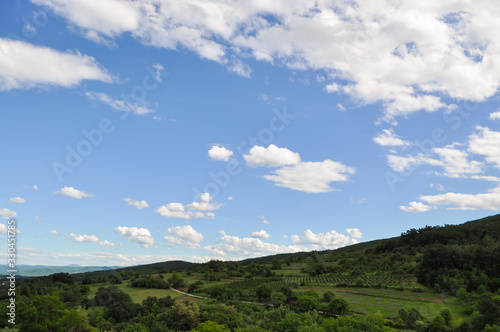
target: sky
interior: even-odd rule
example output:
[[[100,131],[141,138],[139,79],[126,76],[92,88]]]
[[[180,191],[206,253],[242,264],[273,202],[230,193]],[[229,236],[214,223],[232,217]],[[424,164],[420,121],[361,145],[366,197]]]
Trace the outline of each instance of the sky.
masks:
[[[457,224],[498,213],[500,208],[500,20],[500,8],[496,0],[478,2],[409,0],[312,1],[306,0],[249,1],[181,0],[35,0],[0,2],[0,244],[0,257],[7,258],[7,222],[16,217],[18,264],[126,266],[173,260],[204,262],[212,259],[233,260],[290,252],[333,249],[360,242],[397,236],[409,229],[432,225]]]

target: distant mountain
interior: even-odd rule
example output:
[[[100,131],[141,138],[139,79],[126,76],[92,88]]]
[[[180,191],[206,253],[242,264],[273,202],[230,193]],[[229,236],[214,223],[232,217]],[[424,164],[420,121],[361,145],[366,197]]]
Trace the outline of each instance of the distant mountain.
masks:
[[[105,271],[114,269],[119,267],[95,266],[80,266],[76,264],[72,264],[67,266],[55,266],[33,265],[17,265],[17,275],[21,276],[32,277],[41,276],[45,276],[61,272],[73,274],[78,273],[98,271]],[[6,265],[0,265],[0,274],[3,275],[9,274],[7,272],[10,268]]]

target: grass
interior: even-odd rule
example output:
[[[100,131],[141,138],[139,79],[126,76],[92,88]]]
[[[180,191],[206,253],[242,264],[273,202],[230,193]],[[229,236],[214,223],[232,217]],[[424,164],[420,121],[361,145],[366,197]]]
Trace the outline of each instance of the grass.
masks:
[[[458,305],[454,303],[454,297],[443,298],[439,295],[432,293],[415,293],[407,291],[399,291],[388,289],[366,289],[368,288],[358,289],[349,288],[347,289],[331,288],[335,293],[338,298],[342,298],[346,300],[350,303],[352,312],[369,315],[378,313],[382,314],[385,318],[397,319],[399,310],[403,308],[407,310],[411,308],[415,308],[421,313],[425,320],[432,320],[441,310],[446,309],[450,310],[453,319],[452,323],[457,326],[463,321],[470,321],[470,316],[465,315],[463,306]]]
[[[140,303],[144,300],[149,296],[154,296],[158,298],[169,296],[173,299],[177,301],[199,302],[202,300],[188,296],[178,293],[169,289],[155,289],[143,288],[131,287],[124,283],[122,284],[115,285],[116,287],[130,295],[132,299],[135,303]],[[90,298],[94,298],[97,292],[99,287],[108,287],[108,284],[101,284],[99,285],[94,285],[90,287],[90,292],[88,296]]]

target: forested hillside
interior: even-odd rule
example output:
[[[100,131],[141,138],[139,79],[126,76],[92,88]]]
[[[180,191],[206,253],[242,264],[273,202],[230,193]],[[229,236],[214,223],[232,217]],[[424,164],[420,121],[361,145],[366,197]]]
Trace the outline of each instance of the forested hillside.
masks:
[[[500,215],[460,224],[412,229],[395,238],[370,242],[336,250],[277,255],[234,262],[211,261],[203,264],[180,262],[168,262],[111,271],[94,272],[76,275],[60,273],[46,277],[25,279],[19,284],[17,296],[17,327],[21,331],[277,331],[281,332],[330,331],[500,331]],[[2,325],[7,326],[6,315],[7,293],[4,289],[2,304]]]

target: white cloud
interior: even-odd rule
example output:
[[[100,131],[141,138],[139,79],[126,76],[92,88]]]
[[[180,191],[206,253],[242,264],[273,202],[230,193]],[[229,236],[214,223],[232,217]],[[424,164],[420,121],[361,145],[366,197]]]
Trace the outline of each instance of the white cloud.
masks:
[[[26,202],[26,200],[20,197],[12,197],[14,198],[10,198],[10,202],[22,204]]]
[[[0,234],[7,234],[8,232],[7,226],[5,224],[1,223],[0,224]]]
[[[97,2],[93,1],[77,1],[77,2],[61,0],[32,0],[35,4],[44,5],[50,8],[57,14],[66,18],[73,24],[84,30],[83,32],[89,39],[99,40],[101,34],[107,37],[115,37],[126,31],[135,31],[139,26],[139,22],[141,18],[140,8],[139,4],[131,1],[101,0]]]
[[[232,72],[236,73],[238,75],[246,78],[250,78],[252,72],[251,68],[240,60],[236,59],[232,60],[232,64],[228,66],[228,69]]]
[[[127,205],[136,207],[137,209],[141,209],[148,208],[149,206],[145,200],[139,201],[129,198],[124,198],[124,200],[127,204]]]
[[[444,205],[449,205],[454,206],[449,209],[468,210],[484,209],[487,210],[500,210],[500,185],[486,193],[473,194],[453,193],[451,192],[438,195],[422,195],[419,199],[435,206]]]
[[[268,239],[270,236],[265,230],[262,230],[258,231],[252,232],[251,237],[253,238],[257,238]]]
[[[477,126],[477,132],[473,134],[469,137],[469,144],[468,149],[470,152],[484,156],[487,161],[494,164],[498,168],[500,168],[500,132],[493,131],[488,128]]]
[[[215,145],[214,144],[208,152],[209,157],[213,160],[228,161],[229,161],[230,157],[233,156],[233,152],[227,148]]]
[[[276,145],[270,144],[267,148],[259,146],[253,146],[250,150],[249,154],[243,156],[245,160],[247,165],[251,167],[259,167],[264,166],[275,167],[287,165],[295,165],[301,162],[299,153],[293,152],[286,148],[278,148]]]
[[[262,222],[262,223],[267,225],[271,223],[267,220],[265,218]]]
[[[83,31],[86,36],[95,40],[117,37],[127,32],[147,45],[171,49],[184,48],[192,51],[201,57],[229,65],[234,71],[234,58],[252,56],[257,60],[301,70],[306,69],[321,71],[321,77],[327,77],[325,90],[340,92],[358,99],[364,104],[383,103],[384,120],[391,121],[394,117],[407,115],[420,110],[431,111],[449,107],[445,100],[449,99],[483,101],[495,94],[500,83],[500,64],[491,60],[498,58],[500,53],[500,38],[495,32],[500,30],[499,9],[495,0],[485,0],[480,7],[471,2],[437,2],[421,4],[414,1],[400,2],[338,1],[334,2],[298,1],[224,1],[208,0],[144,2],[111,0],[78,2],[66,0],[33,0],[38,4],[45,5]]]
[[[34,185],[33,188],[33,190],[38,190],[38,186],[36,185]]]
[[[357,228],[350,228],[346,229],[346,231],[351,237],[356,238],[361,238],[362,236],[362,235],[361,231]]]
[[[402,140],[400,137],[393,132],[393,129],[384,129],[380,134],[373,139],[375,143],[376,143],[382,146],[397,147],[407,147],[411,145],[411,143],[407,141]]]
[[[70,233],[71,234],[63,234],[61,235],[76,242],[94,243],[105,247],[114,247],[115,245],[114,243],[107,241],[109,240],[100,241],[98,237],[94,235],[84,234],[83,235]],[[51,233],[57,235],[57,231],[51,231]]]
[[[346,111],[346,109],[342,104],[338,103],[337,105],[337,109],[342,112]]]
[[[230,254],[241,256],[257,256],[272,253],[289,253],[306,250],[301,246],[289,246],[273,244],[265,242],[258,238],[240,238],[236,236],[229,236],[223,231],[221,231],[220,243],[213,245],[204,247],[204,249],[209,251],[216,255],[223,256]]]
[[[213,200],[209,193],[203,193],[198,199],[198,200],[189,204],[185,206],[180,203],[170,203],[160,207],[155,211],[163,217],[170,218],[194,219],[199,218],[213,218],[216,216],[211,212],[205,212],[215,210],[221,207],[223,205],[218,203]]]
[[[177,260],[182,260],[194,262],[207,262],[210,258],[194,256],[151,255],[121,254],[106,252],[66,252],[62,253],[50,252],[43,250],[31,248],[26,248],[20,247],[18,250],[18,260],[24,264],[36,265],[42,262],[47,265],[59,265],[78,264],[82,266],[130,266]],[[6,258],[5,254],[0,253],[0,255]]]
[[[232,201],[233,200],[233,196],[229,196],[228,195],[227,200]]]
[[[1,210],[0,208],[0,216],[6,219],[14,218],[17,217],[17,213],[14,211],[10,210],[6,208],[2,208]]]
[[[481,162],[473,160],[470,160],[470,155],[466,151],[460,150],[454,147],[456,144],[438,148],[433,148],[431,152],[435,155],[419,153],[415,155],[400,156],[396,155],[388,155],[387,158],[388,164],[395,172],[401,172],[410,171],[421,165],[427,165],[439,167],[443,168],[443,172],[438,174],[451,178],[468,178],[483,172],[483,166]]]
[[[133,104],[123,100],[118,99],[114,99],[108,95],[104,93],[100,92],[86,92],[85,94],[89,99],[93,100],[97,100],[107,105],[116,110],[127,112],[137,115],[143,115],[154,112],[154,111],[145,106],[135,103]]]
[[[31,44],[19,41],[2,38],[0,38],[0,91],[5,91],[15,89],[26,89],[35,87],[54,86],[60,86],[69,88],[78,84],[83,80],[95,80],[107,82],[113,81],[105,69],[100,66],[92,57],[78,53],[74,53],[68,52],[64,53],[45,47],[35,46]]]
[[[125,237],[128,241],[132,243],[136,243],[140,245],[144,248],[152,248],[155,242],[153,237],[148,229],[144,228],[130,227],[122,226],[118,226],[115,230],[115,232]]]
[[[444,191],[445,189],[443,185],[439,184],[435,184],[431,183],[430,186],[430,188],[435,188],[439,191]]]
[[[408,206],[400,206],[400,209],[407,212],[411,212],[413,213],[420,212],[424,212],[429,211],[432,207],[428,205],[423,204],[422,202],[419,202],[411,201]]]
[[[54,235],[58,235],[70,239],[75,242],[92,243],[97,244],[103,246],[115,246],[115,244],[107,240],[103,241],[99,240],[98,236],[87,234],[82,234],[84,235],[71,233],[67,234],[61,234],[55,230],[51,230],[50,233]]]
[[[500,111],[498,111],[496,112],[490,113],[489,118],[492,120],[496,120],[500,119]]]
[[[358,243],[358,241],[343,234],[337,233],[334,229],[326,233],[321,233],[315,234],[308,228],[302,235],[300,238],[298,235],[292,235],[291,237],[293,244],[311,245],[310,250],[335,249],[352,244]]]
[[[84,197],[89,198],[93,197],[94,195],[76,189],[72,187],[64,187],[57,191],[53,193],[56,195],[71,197],[78,199],[80,199]]]
[[[180,244],[188,246],[192,248],[199,248],[199,245],[204,239],[203,235],[195,230],[189,225],[184,226],[179,226],[173,227],[168,229],[169,236],[164,237],[167,242],[167,247],[171,246],[174,244]]]
[[[286,166],[273,171],[273,175],[265,175],[264,178],[274,182],[279,186],[309,193],[324,193],[334,190],[330,185],[331,182],[344,182],[349,180],[349,175],[354,174],[356,170],[341,163],[329,160],[321,162],[302,162],[293,166]]]

